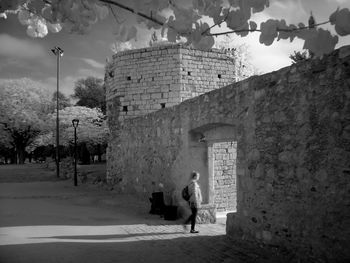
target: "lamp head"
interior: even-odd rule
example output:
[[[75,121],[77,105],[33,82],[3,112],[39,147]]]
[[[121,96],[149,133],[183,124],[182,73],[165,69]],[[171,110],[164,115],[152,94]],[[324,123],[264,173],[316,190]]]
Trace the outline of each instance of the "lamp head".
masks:
[[[72,122],[74,128],[77,128],[79,123],[79,119],[73,119]]]
[[[199,142],[206,142],[206,139],[204,135],[202,133],[201,136],[198,141]]]
[[[51,50],[56,56],[58,56],[56,55],[63,56],[64,51],[60,48],[60,47],[56,46],[52,49]]]

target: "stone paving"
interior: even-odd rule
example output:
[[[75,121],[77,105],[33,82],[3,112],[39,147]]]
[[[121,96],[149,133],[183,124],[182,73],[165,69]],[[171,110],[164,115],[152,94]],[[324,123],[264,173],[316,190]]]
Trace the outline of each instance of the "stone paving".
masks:
[[[138,200],[131,196],[122,195],[100,189],[83,186],[76,188],[70,186],[70,182],[43,182],[39,183],[0,184],[0,263],[59,262],[193,262],[292,262],[292,259],[278,257],[272,249],[263,249],[249,243],[239,243],[228,238],[225,234],[225,218],[220,218],[216,224],[202,224],[198,225],[199,234],[191,234],[183,229],[181,220],[173,221],[167,221],[157,215],[148,214],[149,204]]]
[[[0,227],[0,245],[14,245],[39,243],[62,242],[97,243],[130,242],[156,240],[168,240],[178,238],[202,237],[219,236],[223,235],[224,226],[218,224],[202,225],[198,226],[200,233],[193,235],[184,230],[181,225],[170,224],[165,224],[149,225],[145,224],[127,225],[86,226],[56,225],[22,226]]]

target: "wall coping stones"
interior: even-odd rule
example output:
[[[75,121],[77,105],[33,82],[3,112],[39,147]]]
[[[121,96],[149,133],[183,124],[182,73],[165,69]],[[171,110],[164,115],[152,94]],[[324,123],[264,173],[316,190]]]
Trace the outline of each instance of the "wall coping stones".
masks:
[[[196,49],[188,46],[189,45],[183,44],[168,44],[164,45],[152,47],[150,47],[135,49],[122,51],[117,53],[113,55],[113,59],[115,59],[119,57],[129,56],[141,53],[147,53],[151,54],[148,56],[155,55],[157,50],[158,51],[163,52],[168,50],[168,54],[174,53],[175,55],[175,50],[182,50],[183,54],[189,54],[192,56],[202,56],[203,53],[207,52],[209,57],[215,57],[219,55],[223,55],[227,58],[229,58],[224,51],[217,49],[213,49],[206,51]],[[138,55],[135,56],[139,57]]]

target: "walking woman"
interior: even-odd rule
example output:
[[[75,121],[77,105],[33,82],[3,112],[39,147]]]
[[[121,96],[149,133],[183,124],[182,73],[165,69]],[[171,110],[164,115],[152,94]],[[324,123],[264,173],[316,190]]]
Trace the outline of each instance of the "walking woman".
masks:
[[[190,221],[191,223],[191,228],[190,233],[200,233],[195,228],[197,212],[198,212],[198,208],[200,208],[202,201],[202,196],[200,188],[198,182],[200,175],[198,172],[194,171],[192,172],[191,173],[191,181],[188,186],[188,190],[190,197],[188,202],[191,209],[192,214],[189,217],[184,223],[184,227],[186,230],[186,226]]]

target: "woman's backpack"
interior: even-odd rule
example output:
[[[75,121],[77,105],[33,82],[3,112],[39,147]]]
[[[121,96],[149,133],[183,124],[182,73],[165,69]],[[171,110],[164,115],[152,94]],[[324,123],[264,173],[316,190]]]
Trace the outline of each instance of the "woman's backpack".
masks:
[[[182,193],[182,198],[187,201],[189,201],[190,197],[188,186],[187,186],[183,188]]]

